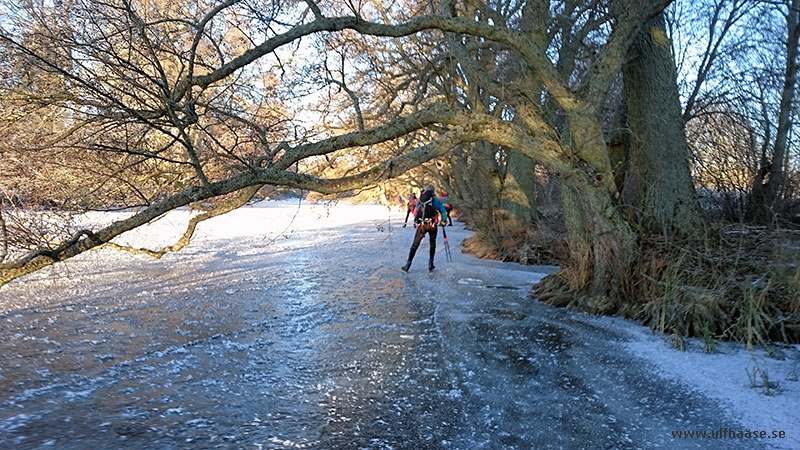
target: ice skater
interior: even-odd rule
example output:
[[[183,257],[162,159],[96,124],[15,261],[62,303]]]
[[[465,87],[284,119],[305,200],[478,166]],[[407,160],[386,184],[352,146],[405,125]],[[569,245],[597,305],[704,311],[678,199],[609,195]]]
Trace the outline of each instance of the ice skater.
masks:
[[[410,214],[412,214],[413,213],[416,217],[416,213],[415,211],[417,204],[417,199],[416,194],[412,192],[410,195],[410,198],[407,204],[407,212],[404,223],[403,227],[405,228],[407,226],[407,222]]]
[[[408,259],[405,265],[400,268],[407,273],[410,268],[412,261],[419,246],[426,233],[430,236],[430,247],[428,269],[430,271],[434,270],[434,258],[436,246],[437,229],[437,225],[446,226],[447,222],[447,213],[443,204],[435,195],[434,188],[432,185],[428,185],[421,194],[415,209],[415,223],[418,223],[412,245],[409,252]]]

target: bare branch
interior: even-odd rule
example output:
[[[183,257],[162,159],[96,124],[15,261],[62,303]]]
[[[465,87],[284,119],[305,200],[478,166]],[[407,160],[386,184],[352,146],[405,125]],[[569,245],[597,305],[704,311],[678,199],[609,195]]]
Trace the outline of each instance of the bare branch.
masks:
[[[351,147],[371,145],[397,138],[416,130],[435,123],[447,123],[455,117],[456,112],[439,104],[429,107],[418,112],[383,125],[364,131],[355,132],[333,137],[316,143],[307,144],[288,149],[272,167],[274,169],[285,169],[300,160],[312,156],[325,154],[338,150]]]
[[[169,252],[178,252],[190,243],[198,224],[204,221],[230,212],[246,204],[256,193],[260,189],[261,185],[254,185],[241,190],[235,193],[235,195],[219,203],[215,203],[210,209],[190,219],[190,220],[184,233],[175,244],[164,247],[158,250],[153,250],[120,245],[112,242],[107,242],[97,248],[107,247],[128,252],[135,254],[144,254],[159,259]]]
[[[525,147],[526,151],[540,159],[557,173],[569,174],[569,166],[563,161],[560,146],[552,141],[531,135],[515,125],[487,115],[462,115],[456,120],[457,124],[430,144],[380,163],[355,175],[334,179],[325,179],[291,171],[272,168],[259,168],[239,173],[212,184],[211,189],[195,186],[186,189],[148,207],[128,218],[113,223],[96,232],[82,230],[71,238],[54,249],[39,249],[13,262],[0,265],[0,286],[24,275],[106,244],[121,234],[150,222],[168,212],[183,206],[219,195],[223,195],[267,184],[301,188],[324,193],[336,193],[355,189],[393,178],[428,161],[443,155],[462,143],[482,140],[505,145]],[[191,229],[187,229],[185,235],[191,236]],[[235,201],[220,209],[234,205]],[[174,247],[181,246],[182,239]]]

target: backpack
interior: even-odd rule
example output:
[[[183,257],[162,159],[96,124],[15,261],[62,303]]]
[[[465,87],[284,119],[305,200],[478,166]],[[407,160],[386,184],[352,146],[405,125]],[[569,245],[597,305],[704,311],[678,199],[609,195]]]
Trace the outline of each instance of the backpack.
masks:
[[[435,219],[437,212],[433,205],[433,201],[434,197],[432,193],[425,192],[418,200],[422,203],[420,220],[431,219]]]

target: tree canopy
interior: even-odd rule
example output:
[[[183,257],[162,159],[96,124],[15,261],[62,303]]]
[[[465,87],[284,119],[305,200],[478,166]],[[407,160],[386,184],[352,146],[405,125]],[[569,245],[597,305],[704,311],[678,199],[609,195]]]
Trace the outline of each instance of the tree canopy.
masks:
[[[710,0],[698,4],[665,0],[553,0],[548,2],[451,0],[287,1],[272,0],[174,1],[17,0],[5,2],[0,31],[0,178],[4,208],[0,209],[0,285],[85,251],[106,246],[159,256],[186,246],[199,222],[247,204],[264,186],[290,187],[327,194],[347,192],[385,183],[412,172],[438,182],[488,215],[487,223],[521,232],[539,221],[535,187],[537,177],[545,173],[559,192],[568,249],[562,272],[537,287],[541,299],[603,313],[634,309],[629,275],[641,261],[641,245],[649,235],[705,236],[706,224],[693,189],[736,174],[752,193],[754,215],[774,217],[777,201],[791,182],[792,106],[796,93],[798,1]],[[114,238],[189,204],[198,211],[176,244],[160,249],[123,248]],[[82,211],[126,207],[132,214],[111,224],[85,224],[76,219]],[[746,31],[757,21],[784,58],[764,59],[766,46],[749,44]],[[739,59],[748,54],[747,84],[737,86],[721,67]],[[701,36],[691,51],[684,48],[688,34]]]
[[[131,217],[97,230],[84,229],[3,265],[3,281],[107,243],[120,234],[148,222],[173,209],[203,200],[231,196],[221,204],[243,204],[254,186],[281,185],[328,193],[354,189],[397,176],[466,142],[485,141],[516,149],[539,162],[558,176],[614,192],[615,188],[600,126],[601,107],[623,62],[630,41],[644,21],[660,12],[668,2],[635,0],[624,2],[567,2],[551,8],[524,2],[365,3],[345,6],[337,2],[97,2],[67,1],[48,6],[46,2],[23,1],[9,4],[10,17],[0,36],[12,76],[4,82],[5,133],[19,134],[2,159],[18,170],[33,168],[16,157],[43,165],[35,172],[48,174],[59,165],[76,186],[45,198],[65,208],[93,207],[118,196],[124,204],[139,204],[142,208]],[[319,170],[319,157],[400,140],[408,142],[395,153],[335,177]],[[338,89],[321,102],[350,102],[354,112],[321,128],[303,123],[310,99],[297,94],[327,87]],[[543,114],[542,94],[549,97],[572,125],[567,143]],[[483,96],[489,108],[479,108],[467,96]],[[339,55],[313,53],[314,46],[322,50],[339,49]],[[567,60],[555,58],[553,51],[572,52]],[[44,174],[43,186],[54,178]]]

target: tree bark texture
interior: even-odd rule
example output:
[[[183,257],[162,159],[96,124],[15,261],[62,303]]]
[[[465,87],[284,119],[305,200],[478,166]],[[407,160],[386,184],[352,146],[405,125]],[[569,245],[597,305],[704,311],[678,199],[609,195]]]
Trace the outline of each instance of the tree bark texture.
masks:
[[[464,186],[469,195],[463,198],[468,202],[467,207],[474,210],[488,211],[494,207],[502,188],[498,164],[495,155],[498,146],[485,142],[476,142],[470,150],[465,150],[465,156],[458,161],[458,170],[453,171],[460,176],[459,185]]]
[[[558,306],[574,307],[591,313],[608,314],[619,310],[624,301],[623,288],[626,279],[638,254],[638,247],[636,235],[613,203],[610,194],[600,186],[582,181],[569,180],[561,182],[561,192],[570,258],[569,262],[560,274],[541,284],[535,291],[539,298]]]
[[[633,196],[634,215],[638,223],[646,232],[657,233],[677,232],[683,235],[694,235],[704,229],[703,222],[689,172],[687,145],[676,78],[676,70],[665,30],[665,22],[663,14],[646,22],[635,39],[629,51],[629,58],[623,69],[627,107],[628,126],[631,132],[630,147],[629,181]]]
[[[524,230],[533,225],[538,218],[535,205],[535,179],[534,175],[535,165],[534,161],[516,150],[509,150],[506,173],[502,185],[497,212],[508,226],[517,231]]]

